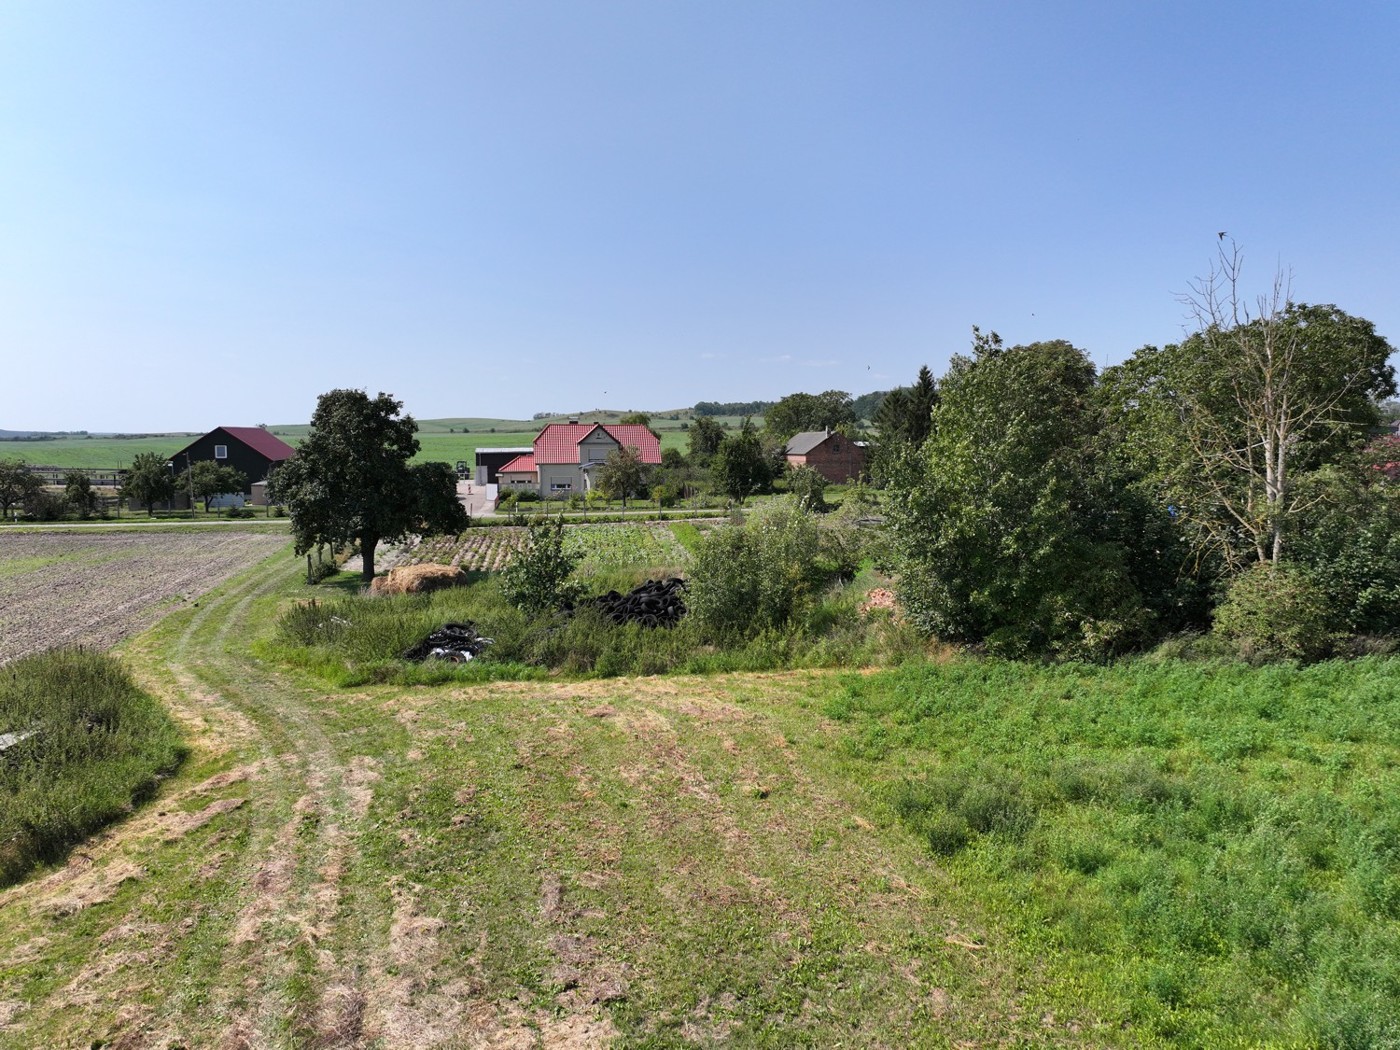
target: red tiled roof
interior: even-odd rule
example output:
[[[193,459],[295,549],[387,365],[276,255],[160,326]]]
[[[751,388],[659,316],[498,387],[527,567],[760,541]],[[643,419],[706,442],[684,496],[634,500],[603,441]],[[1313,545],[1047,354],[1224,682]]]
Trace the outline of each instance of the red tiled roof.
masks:
[[[548,424],[534,441],[534,458],[536,463],[555,464],[576,464],[580,462],[579,443],[597,428],[601,428],[623,447],[636,447],[643,463],[658,465],[661,461],[659,439],[647,426],[635,424],[624,425],[612,424]]]
[[[536,468],[533,454],[524,454],[516,457],[500,468],[498,473],[517,472],[535,472]]]
[[[294,455],[295,450],[276,436],[259,427],[217,427],[274,462],[280,462]]]

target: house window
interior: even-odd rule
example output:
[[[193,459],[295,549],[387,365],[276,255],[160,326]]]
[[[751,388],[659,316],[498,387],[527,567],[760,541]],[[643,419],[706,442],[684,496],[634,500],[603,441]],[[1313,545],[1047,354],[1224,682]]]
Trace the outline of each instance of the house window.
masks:
[[[214,447],[214,459],[228,459],[228,450],[226,445],[216,444]]]
[[[556,480],[551,483],[551,491],[572,491],[572,481],[560,481]]]

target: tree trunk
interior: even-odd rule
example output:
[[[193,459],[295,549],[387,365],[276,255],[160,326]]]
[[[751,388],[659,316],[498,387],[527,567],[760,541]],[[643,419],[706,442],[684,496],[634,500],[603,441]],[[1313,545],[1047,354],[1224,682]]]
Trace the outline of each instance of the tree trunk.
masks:
[[[362,580],[367,585],[371,583],[375,575],[374,555],[378,540],[376,536],[364,535],[361,539],[362,573]]]

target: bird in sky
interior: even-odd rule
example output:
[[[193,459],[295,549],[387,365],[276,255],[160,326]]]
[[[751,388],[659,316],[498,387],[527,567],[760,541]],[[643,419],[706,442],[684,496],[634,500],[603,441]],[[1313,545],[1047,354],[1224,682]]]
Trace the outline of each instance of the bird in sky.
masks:
[[[1218,231],[1217,235],[1218,239],[1222,240],[1227,235],[1227,231]]]

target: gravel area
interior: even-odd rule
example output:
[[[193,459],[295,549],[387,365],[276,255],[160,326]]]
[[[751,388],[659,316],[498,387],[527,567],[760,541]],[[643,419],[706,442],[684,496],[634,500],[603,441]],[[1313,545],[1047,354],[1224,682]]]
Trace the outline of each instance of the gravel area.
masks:
[[[233,530],[213,532],[109,532],[0,534],[0,663],[34,652],[67,644],[104,649],[148,627],[164,615],[199,597],[232,575],[287,545],[286,534]]]

